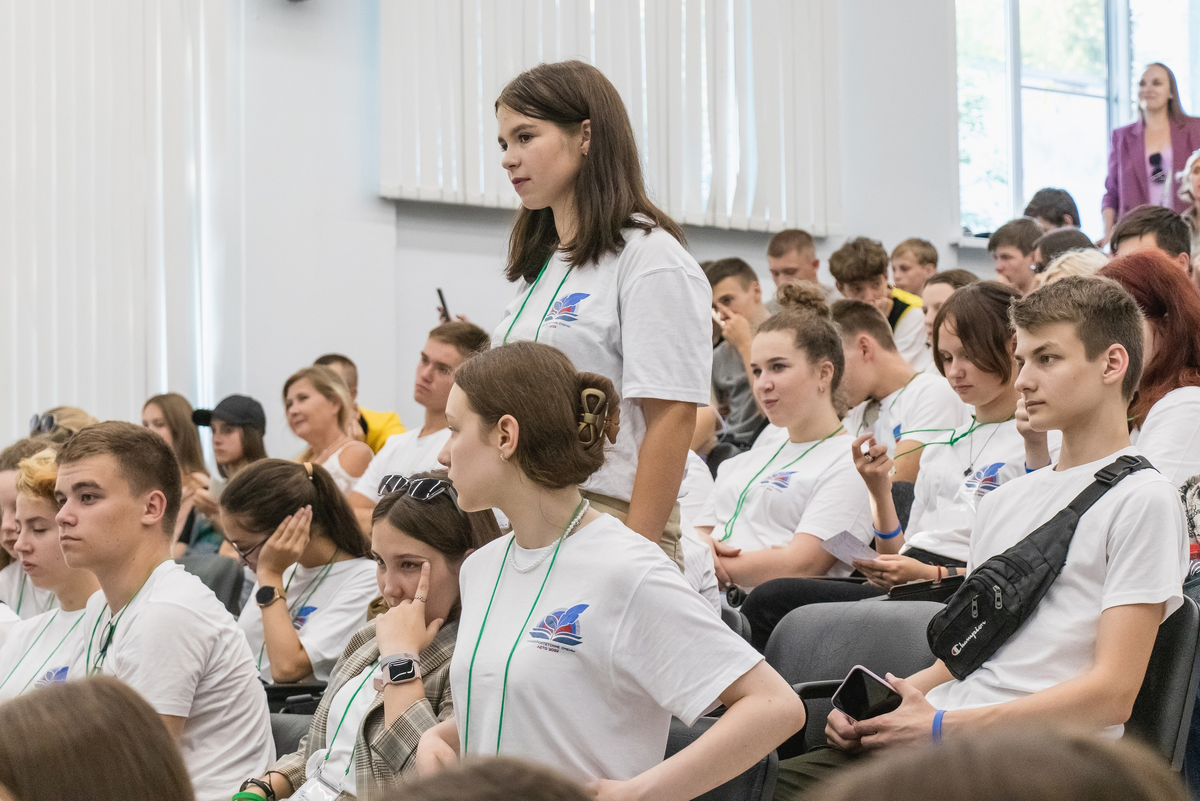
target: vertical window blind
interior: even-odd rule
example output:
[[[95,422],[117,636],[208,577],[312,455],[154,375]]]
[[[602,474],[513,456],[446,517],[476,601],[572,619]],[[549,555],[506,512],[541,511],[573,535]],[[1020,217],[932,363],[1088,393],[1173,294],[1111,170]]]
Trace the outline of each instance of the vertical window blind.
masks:
[[[689,224],[766,231],[800,226],[820,236],[840,229],[839,116],[837,84],[836,21],[829,5],[821,0],[455,0],[381,0],[381,192],[385,197],[515,208],[519,201],[500,165],[493,103],[508,79],[539,63],[576,58],[596,65],[615,84],[628,109],[653,199],[676,219]]]

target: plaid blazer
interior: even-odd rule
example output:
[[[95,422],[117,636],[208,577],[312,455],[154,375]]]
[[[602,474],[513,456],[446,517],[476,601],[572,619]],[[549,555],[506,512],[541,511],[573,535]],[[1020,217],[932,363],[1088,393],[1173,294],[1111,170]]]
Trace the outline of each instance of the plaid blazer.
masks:
[[[358,729],[354,763],[358,800],[373,801],[383,798],[402,778],[415,776],[415,754],[420,736],[436,724],[453,716],[449,671],[458,626],[457,621],[443,626],[433,640],[419,655],[422,677],[426,698],[406,710],[386,727],[382,692],[378,693]],[[297,790],[306,780],[306,763],[313,753],[326,747],[329,708],[337,692],[348,681],[359,675],[381,657],[376,640],[376,624],[372,621],[356,632],[333,669],[326,689],[306,736],[300,742],[298,751],[280,758],[271,769],[285,775]],[[354,799],[349,793],[341,793],[338,801]]]

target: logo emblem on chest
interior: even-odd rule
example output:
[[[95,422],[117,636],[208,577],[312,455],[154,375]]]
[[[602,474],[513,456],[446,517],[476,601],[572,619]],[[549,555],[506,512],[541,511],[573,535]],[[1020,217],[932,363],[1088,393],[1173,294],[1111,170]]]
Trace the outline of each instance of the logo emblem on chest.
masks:
[[[591,295],[587,293],[571,293],[564,296],[555,301],[543,322],[543,326],[553,327],[570,327],[570,323],[575,322],[579,316],[579,308],[582,301]]]
[[[557,652],[562,647],[569,651],[581,644],[583,640],[579,619],[583,612],[589,608],[589,604],[578,604],[569,608],[556,610],[547,615],[530,630],[529,635],[533,639],[546,644],[541,648]]]

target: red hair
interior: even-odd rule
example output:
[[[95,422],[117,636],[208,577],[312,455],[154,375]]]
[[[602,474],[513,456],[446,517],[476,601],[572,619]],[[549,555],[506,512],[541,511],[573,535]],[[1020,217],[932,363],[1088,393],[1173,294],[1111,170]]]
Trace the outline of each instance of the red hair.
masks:
[[[1151,407],[1170,391],[1185,386],[1200,386],[1200,294],[1179,266],[1158,251],[1141,251],[1115,258],[1098,272],[1098,276],[1114,280],[1130,292],[1155,332],[1158,346],[1144,369],[1139,388],[1129,407],[1132,426],[1141,427]]]

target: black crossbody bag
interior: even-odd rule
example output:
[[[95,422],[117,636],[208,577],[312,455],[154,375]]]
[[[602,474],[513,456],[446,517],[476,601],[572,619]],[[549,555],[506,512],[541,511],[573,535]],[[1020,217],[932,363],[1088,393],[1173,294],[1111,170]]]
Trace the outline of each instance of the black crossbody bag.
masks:
[[[1063,568],[1079,519],[1110,489],[1131,473],[1154,467],[1145,457],[1124,455],[1095,473],[1094,480],[1068,506],[1008,550],[985,561],[972,572],[949,600],[945,608],[931,619],[926,632],[930,648],[956,679],[963,679],[992,657],[1032,614]]]

